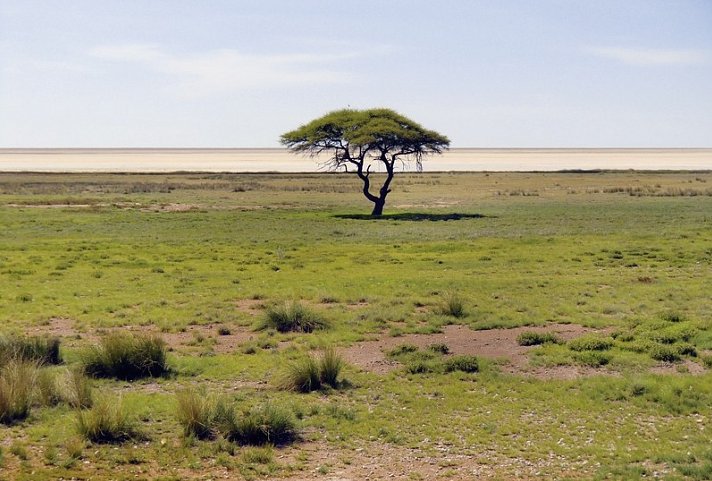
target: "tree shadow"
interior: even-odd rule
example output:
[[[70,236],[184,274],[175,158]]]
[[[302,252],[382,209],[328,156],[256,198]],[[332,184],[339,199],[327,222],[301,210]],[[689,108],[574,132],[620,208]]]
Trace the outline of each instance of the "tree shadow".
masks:
[[[380,216],[374,216],[366,214],[338,214],[333,217],[344,219],[361,220],[387,220],[410,221],[449,221],[467,219],[474,219],[492,217],[479,214],[453,213],[395,213],[393,214],[384,214]]]

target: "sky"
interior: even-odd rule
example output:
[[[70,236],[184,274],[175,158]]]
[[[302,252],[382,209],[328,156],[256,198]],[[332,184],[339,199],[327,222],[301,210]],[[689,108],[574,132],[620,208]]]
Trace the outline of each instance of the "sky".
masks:
[[[452,147],[712,147],[712,0],[339,0],[256,0],[1,0],[0,5],[0,147],[278,147],[281,134],[330,111],[343,108],[389,107],[451,138]]]

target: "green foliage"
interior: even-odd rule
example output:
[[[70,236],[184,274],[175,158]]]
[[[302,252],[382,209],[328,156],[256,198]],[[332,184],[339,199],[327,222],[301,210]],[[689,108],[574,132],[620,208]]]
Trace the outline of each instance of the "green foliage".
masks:
[[[0,368],[0,423],[8,424],[18,420],[24,419],[29,415],[33,401],[33,394],[37,377],[38,368],[36,363],[32,362],[16,360],[11,360]]]
[[[34,361],[44,364],[60,364],[62,361],[59,348],[60,344],[60,340],[55,337],[25,336],[0,336],[0,365],[7,363],[12,359],[16,359],[28,361]]]
[[[556,334],[548,332],[544,333],[532,331],[527,331],[520,334],[517,338],[517,343],[521,346],[528,346],[539,345],[548,343],[555,344],[559,344],[563,342]]]
[[[98,399],[89,410],[78,410],[76,414],[76,426],[78,434],[88,441],[98,443],[120,443],[131,440],[140,439],[144,436],[138,429],[136,421],[131,416],[125,408],[121,399],[113,397],[103,397]]]
[[[318,330],[324,329],[328,327],[328,322],[320,315],[307,308],[298,302],[288,302],[281,305],[268,308],[262,323],[259,329],[275,329],[280,332],[300,332],[309,333]]]
[[[414,151],[419,154],[438,153],[448,146],[449,139],[431,130],[427,130],[418,124],[390,109],[381,109],[355,110],[345,109],[331,112],[281,136],[281,142],[295,152],[308,152],[341,148],[345,143],[351,149],[366,147],[376,150],[383,148],[387,151]]]
[[[113,378],[125,380],[131,380],[146,377],[156,377],[164,375],[169,371],[165,342],[159,336],[143,335],[137,335],[126,332],[114,332],[102,338],[99,346],[92,347],[83,353],[82,360],[84,370],[89,376],[104,378]]]
[[[574,351],[604,351],[610,349],[613,345],[613,340],[593,335],[587,335],[568,341],[567,346]]]
[[[470,373],[475,373],[479,371],[480,367],[478,358],[471,355],[458,355],[446,359],[444,362],[444,366],[445,372],[449,372],[460,371]]]

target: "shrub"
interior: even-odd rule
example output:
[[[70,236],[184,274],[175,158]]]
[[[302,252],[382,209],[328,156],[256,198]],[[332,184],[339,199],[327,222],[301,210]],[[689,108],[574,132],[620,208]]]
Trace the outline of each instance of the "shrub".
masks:
[[[415,358],[406,362],[405,369],[407,373],[414,374],[424,374],[428,373],[437,372],[442,366],[435,362],[434,361],[421,358]]]
[[[698,353],[694,345],[687,343],[681,343],[674,346],[680,356],[685,356],[697,357]]]
[[[441,343],[436,343],[428,346],[427,349],[432,352],[439,354],[445,355],[450,353],[450,350],[447,344]]]
[[[4,336],[0,338],[0,366],[14,359],[29,361],[35,361],[42,364],[59,364],[62,362],[59,348],[60,344],[60,340],[55,337],[36,337]]]
[[[684,321],[685,319],[683,315],[678,312],[672,311],[667,312],[663,313],[659,316],[664,320],[670,322],[675,322],[675,323]]]
[[[710,355],[706,355],[701,358],[703,365],[708,369],[712,369],[712,356]]]
[[[651,347],[649,351],[650,356],[654,359],[659,361],[668,362],[676,362],[680,360],[680,355],[675,347],[669,345],[659,344]]]
[[[227,336],[231,334],[231,330],[228,327],[224,326],[220,326],[217,330],[218,335],[223,336]]]
[[[397,357],[402,356],[406,354],[413,353],[418,351],[418,347],[414,345],[410,344],[401,344],[391,350],[386,354],[390,357]]]
[[[77,411],[76,425],[78,433],[86,440],[98,443],[119,443],[143,437],[138,430],[135,422],[126,411],[120,398],[111,398],[105,397],[98,400],[91,409]]]
[[[458,294],[454,293],[449,293],[446,297],[441,307],[441,312],[446,315],[452,316],[456,318],[460,318],[465,317],[466,313],[465,309],[464,300]]]
[[[656,342],[667,344],[673,344],[680,341],[687,342],[697,333],[697,330],[686,323],[676,324],[666,328],[661,329],[648,333],[648,338]]]
[[[470,373],[474,373],[479,371],[479,362],[476,356],[469,355],[459,355],[446,359],[444,363],[445,371],[448,372],[460,371]]]
[[[281,445],[289,443],[296,439],[296,430],[293,417],[290,413],[283,409],[268,405],[244,413],[240,418],[236,420],[226,433],[226,438],[243,445],[261,445],[268,444]]]
[[[517,339],[517,343],[521,346],[531,346],[544,344],[548,343],[555,344],[559,344],[562,342],[560,338],[553,333],[543,333],[532,331],[527,331],[520,334]]]
[[[596,350],[586,350],[575,353],[574,359],[580,364],[591,367],[598,367],[609,364],[611,358],[610,354]]]
[[[576,339],[574,339],[568,342],[568,346],[571,350],[580,352],[583,351],[604,351],[609,349],[614,345],[611,339],[602,338],[597,336],[583,336]]]
[[[260,327],[262,329],[273,328],[280,332],[303,332],[308,333],[313,331],[327,328],[328,324],[320,315],[308,309],[298,302],[291,302],[283,305],[269,308],[266,312],[265,317]]]
[[[15,360],[11,360],[0,369],[0,423],[8,424],[18,420],[24,419],[29,415],[33,400],[33,393],[37,376],[37,364],[31,362]]]
[[[135,335],[124,332],[116,332],[108,335],[102,339],[100,345],[92,348],[85,352],[82,359],[85,372],[90,376],[131,380],[146,377],[156,377],[166,374],[169,370],[167,363],[167,353],[165,342],[158,336]]]

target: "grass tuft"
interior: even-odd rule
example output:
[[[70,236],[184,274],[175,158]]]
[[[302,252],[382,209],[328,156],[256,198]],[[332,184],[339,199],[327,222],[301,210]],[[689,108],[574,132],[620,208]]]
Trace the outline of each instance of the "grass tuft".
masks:
[[[289,302],[282,305],[268,308],[259,329],[275,329],[280,332],[302,332],[307,333],[328,328],[328,322],[321,316],[315,312],[307,308],[298,302]]]
[[[120,443],[131,440],[139,439],[143,437],[137,427],[135,422],[124,407],[121,398],[103,397],[96,401],[91,409],[77,411],[76,426],[78,434],[87,441],[98,443]]]
[[[183,429],[184,437],[194,436],[198,439],[210,439],[214,437],[217,431],[218,426],[222,424],[229,423],[233,415],[231,412],[232,408],[223,401],[212,396],[208,396],[205,392],[188,388],[178,392],[176,395],[177,403],[177,408],[176,412],[178,421]]]
[[[108,335],[102,339],[100,345],[89,349],[83,354],[82,361],[86,373],[94,377],[130,380],[147,377],[156,377],[164,375],[170,371],[167,362],[167,351],[165,343],[159,336],[136,335],[124,332],[116,332]]]
[[[16,360],[11,360],[0,369],[0,423],[9,424],[24,419],[29,415],[33,401],[33,393],[37,377],[38,368],[36,363]]]
[[[340,384],[339,380],[339,376],[345,364],[341,354],[340,356],[332,346],[325,349],[320,358],[317,359],[311,356],[306,356],[290,365],[286,374],[279,386],[283,389],[306,393],[317,390],[325,386],[329,386],[333,388],[338,388]]]
[[[450,293],[446,295],[446,296],[441,307],[441,311],[443,314],[457,318],[462,318],[466,316],[465,303],[463,298],[459,294],[455,293]]]
[[[226,433],[226,438],[239,444],[248,445],[263,445],[267,444],[278,445],[288,444],[296,439],[297,435],[295,424],[292,414],[285,410],[271,405],[266,405],[243,413]]]
[[[60,340],[55,337],[23,336],[2,336],[0,339],[0,366],[14,359],[29,361],[35,361],[41,364],[60,364],[62,361],[59,348],[60,344]]]
[[[527,331],[520,334],[517,339],[517,343],[521,346],[531,346],[545,344],[558,344],[563,343],[561,339],[553,333],[548,333],[550,332],[543,333],[532,331]]]

